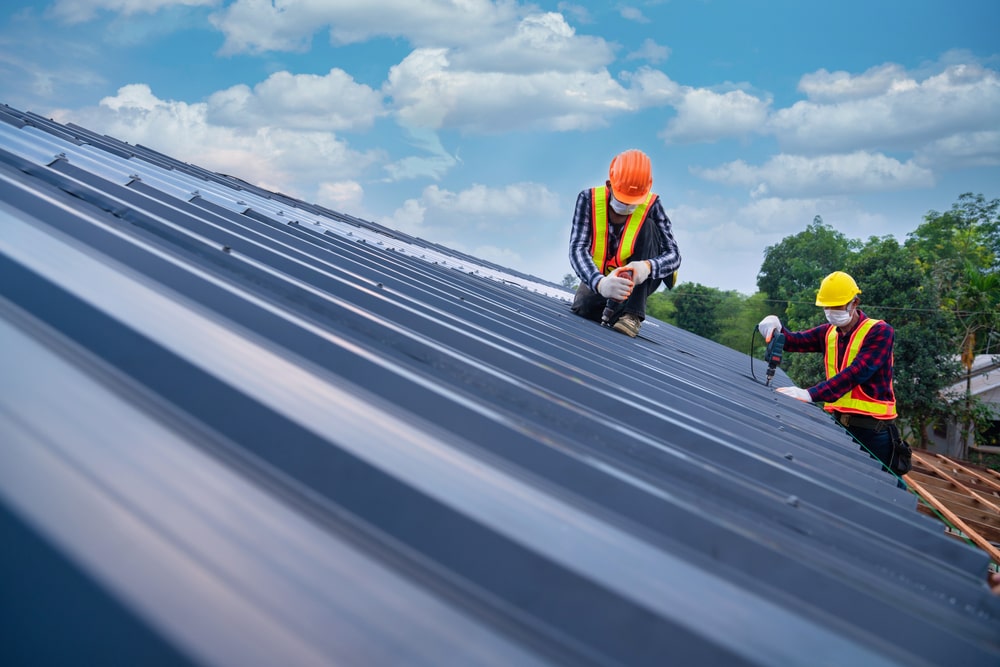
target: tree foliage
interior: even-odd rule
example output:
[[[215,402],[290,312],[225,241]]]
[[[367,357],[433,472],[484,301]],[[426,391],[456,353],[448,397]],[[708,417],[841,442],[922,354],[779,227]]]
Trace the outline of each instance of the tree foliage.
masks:
[[[677,326],[706,338],[713,339],[719,331],[720,326],[716,310],[723,299],[721,291],[715,288],[709,287],[696,283],[681,283],[674,299],[675,317]]]
[[[843,269],[851,252],[857,248],[859,242],[851,240],[824,223],[820,216],[816,216],[803,232],[787,237],[777,244],[766,248],[762,265],[757,277],[758,290],[768,295],[774,302],[773,312],[793,326],[800,327],[815,319],[814,299],[821,279],[831,272]]]
[[[871,237],[861,250],[851,257],[846,269],[858,282],[862,290],[860,307],[869,316],[887,321],[895,330],[894,360],[894,383],[898,413],[912,425],[911,430],[923,444],[925,428],[937,418],[941,390],[952,382],[957,369],[950,346],[952,326],[947,314],[941,309],[940,295],[934,288],[932,279],[923,271],[911,250],[901,245],[892,237]]]

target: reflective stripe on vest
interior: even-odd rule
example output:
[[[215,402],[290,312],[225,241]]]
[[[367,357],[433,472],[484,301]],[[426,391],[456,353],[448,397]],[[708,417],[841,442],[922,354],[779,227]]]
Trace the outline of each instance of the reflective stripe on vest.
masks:
[[[620,240],[617,253],[611,259],[607,258],[609,234],[607,210],[608,190],[606,186],[592,188],[592,220],[593,226],[592,257],[597,268],[605,275],[615,268],[627,264],[633,253],[636,240],[651,207],[657,196],[651,192],[643,202],[639,204],[627,221]]]
[[[867,395],[857,384],[850,392],[845,394],[835,401],[825,403],[824,409],[831,412],[836,411],[848,413],[868,415],[878,418],[890,419],[897,416],[894,394],[890,384],[891,401],[880,401]],[[857,355],[868,333],[874,325],[882,320],[865,319],[851,335],[845,355],[838,369],[837,364],[837,348],[838,336],[837,327],[831,325],[827,333],[824,362],[827,380],[851,364]],[[891,355],[889,363],[894,363]]]

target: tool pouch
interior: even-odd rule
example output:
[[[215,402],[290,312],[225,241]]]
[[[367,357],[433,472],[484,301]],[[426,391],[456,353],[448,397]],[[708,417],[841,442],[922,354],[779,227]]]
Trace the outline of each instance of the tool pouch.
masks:
[[[901,434],[896,424],[891,422],[886,424],[886,427],[889,431],[892,444],[892,458],[890,464],[890,468],[895,475],[902,476],[912,470],[912,451],[908,444],[902,439]]]

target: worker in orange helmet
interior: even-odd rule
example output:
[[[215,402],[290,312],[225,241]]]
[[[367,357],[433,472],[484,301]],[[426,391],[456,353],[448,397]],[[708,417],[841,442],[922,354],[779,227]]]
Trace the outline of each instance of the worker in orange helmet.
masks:
[[[672,231],[672,225],[663,208],[659,196],[652,192],[652,176],[650,158],[642,151],[633,149],[622,152],[613,158],[605,185],[582,191],[578,196],[571,230],[569,253],[570,263],[580,282],[571,309],[576,314],[600,322],[606,308],[612,307],[607,323],[618,331],[632,337],[636,337],[644,318],[647,298],[663,284],[672,289],[681,259]]]

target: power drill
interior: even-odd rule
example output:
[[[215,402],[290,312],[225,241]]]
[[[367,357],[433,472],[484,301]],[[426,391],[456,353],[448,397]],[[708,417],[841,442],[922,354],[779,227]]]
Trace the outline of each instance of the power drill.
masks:
[[[616,301],[612,299],[608,299],[605,307],[602,313],[602,317],[601,322],[602,326],[611,327],[612,325],[611,319],[613,318],[618,306],[621,302]],[[633,280],[633,273],[631,269],[622,269],[617,274],[618,277],[625,278],[629,280]]]
[[[767,344],[764,358],[768,365],[766,376],[765,386],[768,386],[774,375],[776,367],[781,364],[783,348],[785,341],[785,335],[778,331],[773,333]]]

